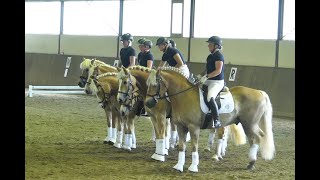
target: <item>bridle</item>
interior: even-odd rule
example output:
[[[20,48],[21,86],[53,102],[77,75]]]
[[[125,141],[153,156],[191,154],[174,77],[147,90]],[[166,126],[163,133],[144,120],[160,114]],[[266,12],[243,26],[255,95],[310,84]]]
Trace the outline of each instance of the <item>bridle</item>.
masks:
[[[138,92],[139,92],[139,88],[135,87],[131,78],[131,76],[130,74],[128,75],[129,83],[127,83],[127,91],[125,92],[122,91],[118,91],[118,93],[126,95],[124,101],[120,103],[122,105],[126,107],[131,111],[133,107],[136,103],[137,102],[143,99]]]
[[[101,107],[104,108],[106,107],[107,103],[110,99],[112,95],[115,95],[116,96],[117,91],[112,91],[111,89],[110,93],[106,93],[102,86],[96,78],[93,79],[93,80],[95,83],[97,88],[101,87],[100,88],[103,94],[103,99],[99,102],[97,103],[101,104]]]
[[[157,89],[156,94],[150,95],[152,94],[145,94],[148,96],[152,97],[155,102],[157,103],[159,99],[163,99],[168,98],[172,96],[174,96],[182,93],[194,88],[195,87],[199,87],[196,85],[194,85],[189,88],[186,89],[176,93],[172,94],[169,95],[167,92],[168,88],[164,82],[163,81],[161,76],[159,74],[159,77],[156,77],[156,83]],[[166,90],[164,95],[162,97],[160,94],[160,87],[161,83],[163,84]]]

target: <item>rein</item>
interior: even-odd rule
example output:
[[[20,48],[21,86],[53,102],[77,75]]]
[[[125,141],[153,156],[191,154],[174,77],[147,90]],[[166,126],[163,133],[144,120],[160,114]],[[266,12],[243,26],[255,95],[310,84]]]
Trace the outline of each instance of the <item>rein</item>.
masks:
[[[160,93],[160,82],[163,82],[162,78],[160,77],[156,79],[157,81],[157,90],[156,94],[152,95],[148,94],[146,95],[154,98],[152,99],[163,99],[173,96],[183,93],[194,88],[194,87],[198,87],[197,84],[196,84],[191,87],[176,93],[168,95],[161,96]],[[162,84],[164,85],[166,89],[168,89],[164,83]]]

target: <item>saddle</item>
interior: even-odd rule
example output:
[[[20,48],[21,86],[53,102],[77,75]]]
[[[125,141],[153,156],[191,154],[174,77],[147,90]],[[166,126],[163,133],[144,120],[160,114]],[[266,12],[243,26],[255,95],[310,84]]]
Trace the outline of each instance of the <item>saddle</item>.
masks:
[[[229,92],[229,88],[225,86],[222,89],[217,95],[215,99],[215,100],[217,104],[219,110],[221,107],[221,95],[223,95]],[[209,109],[211,110],[210,107],[209,103],[207,99],[208,93],[208,86],[204,84],[202,86],[203,96],[204,102],[208,108]],[[205,119],[203,125],[202,124],[201,129],[207,129],[212,119],[212,115],[210,111],[209,113],[206,113]]]

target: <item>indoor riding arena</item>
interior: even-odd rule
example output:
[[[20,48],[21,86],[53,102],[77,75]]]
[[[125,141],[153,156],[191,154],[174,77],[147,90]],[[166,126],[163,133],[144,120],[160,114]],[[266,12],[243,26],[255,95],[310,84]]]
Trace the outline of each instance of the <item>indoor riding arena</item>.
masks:
[[[93,180],[116,179],[162,179],[273,179],[290,180],[295,179],[295,36],[295,2],[290,0],[242,0],[241,3],[235,0],[138,0],[114,0],[110,1],[82,0],[25,0],[25,175],[25,179],[31,180],[42,179]],[[210,95],[210,87],[204,84],[215,81],[224,82],[224,88],[216,99],[218,114],[223,127],[213,129],[214,107],[206,97]],[[172,71],[180,72],[186,79],[165,79]],[[157,93],[152,93],[152,77],[156,82]],[[231,106],[224,98],[225,93],[231,95]],[[235,90],[244,87],[254,90],[248,92],[241,90]],[[243,137],[244,143],[238,144],[236,138]],[[224,106],[234,108],[227,112],[223,111]],[[121,75],[128,77],[128,83],[121,79]],[[165,101],[165,111],[158,108]],[[120,127],[117,121],[117,116],[122,119]],[[190,75],[184,74],[186,66]],[[115,71],[102,69],[107,66]],[[173,84],[178,84],[176,89],[172,90]],[[207,108],[211,112],[205,112],[203,105]],[[181,135],[188,132],[186,139]],[[167,117],[167,125],[162,124]],[[242,132],[236,136],[234,132]],[[128,98],[122,101],[120,97]]]

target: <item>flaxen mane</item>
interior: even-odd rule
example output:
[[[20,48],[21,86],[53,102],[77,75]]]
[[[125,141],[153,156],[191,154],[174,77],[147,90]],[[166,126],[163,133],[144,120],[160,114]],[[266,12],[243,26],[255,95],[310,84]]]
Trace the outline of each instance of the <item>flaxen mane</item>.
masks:
[[[118,74],[119,73],[112,72],[108,72],[106,73],[102,73],[104,74],[99,75],[96,77],[98,81],[99,78],[110,76],[117,76]]]
[[[80,63],[80,69],[87,69],[91,68],[92,64],[91,66],[91,61],[95,59],[88,59],[84,58],[83,62]],[[93,63],[98,64],[103,64],[108,65],[102,61],[98,60],[94,60],[96,61]]]
[[[174,71],[181,74],[183,76],[187,79],[188,79],[188,76],[187,75],[182,72],[184,71],[181,71],[181,69],[169,66],[167,67],[161,67],[161,70],[165,70]]]

